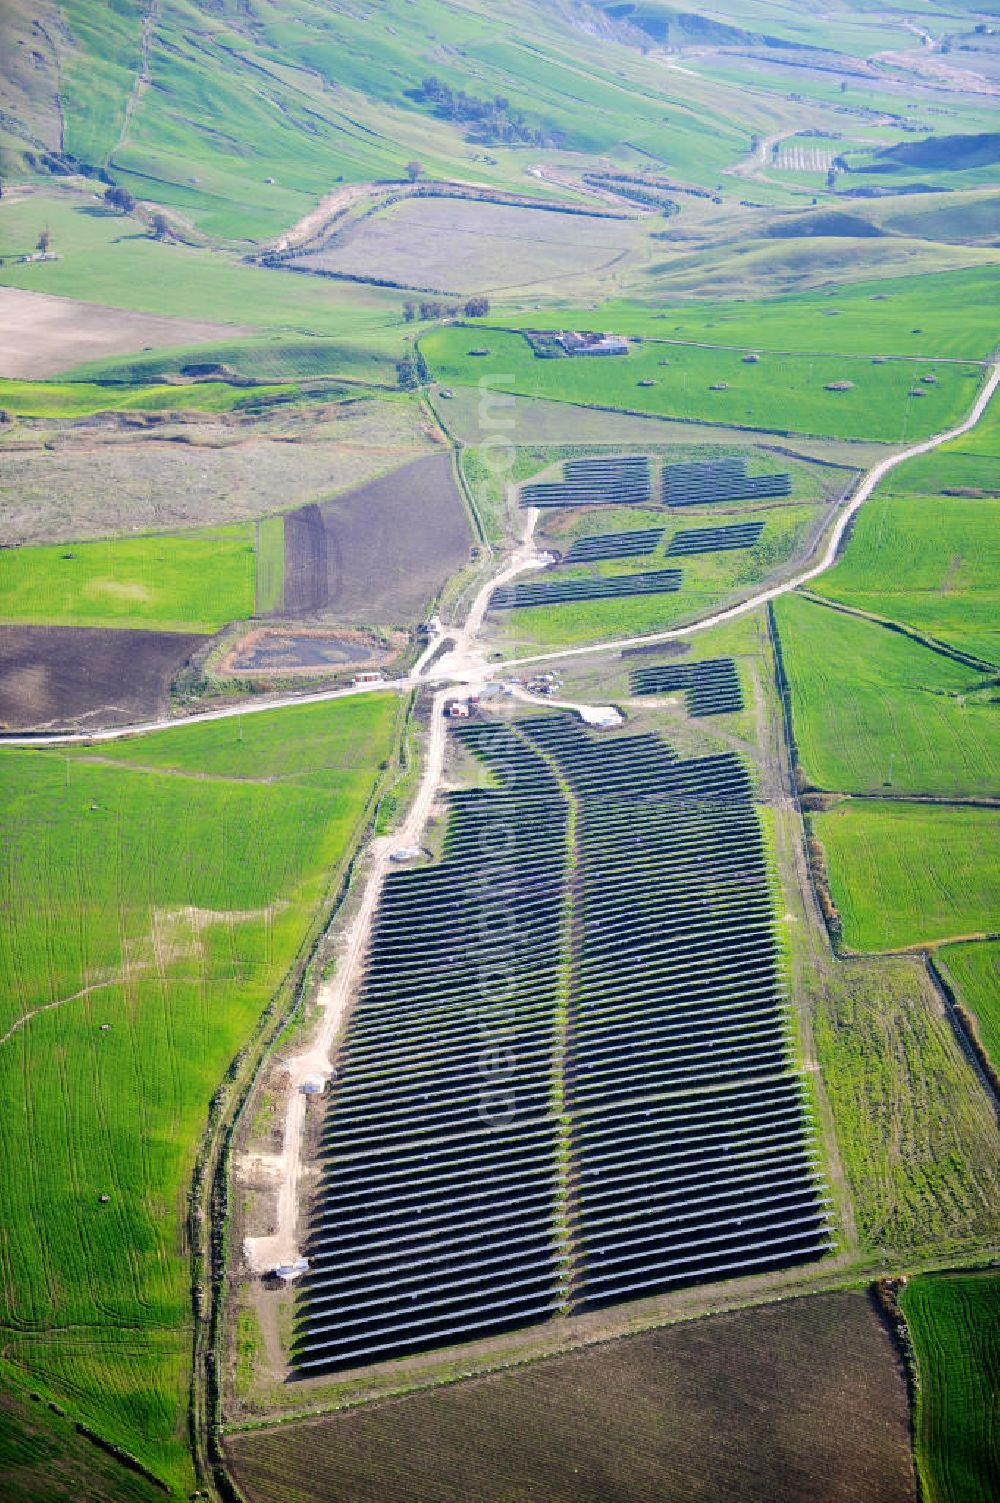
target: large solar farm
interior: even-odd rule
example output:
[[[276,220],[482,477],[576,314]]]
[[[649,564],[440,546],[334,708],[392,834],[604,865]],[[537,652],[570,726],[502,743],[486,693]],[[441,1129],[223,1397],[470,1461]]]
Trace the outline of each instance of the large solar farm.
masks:
[[[0,8],[0,1201],[0,1503],[994,1503],[1000,1289],[1000,347],[997,334],[1000,40],[977,9],[924,0],[919,21],[864,0],[817,6],[546,0],[18,0]]]
[[[828,1199],[819,1168],[809,1099],[789,1042],[781,940],[776,925],[772,874],[748,770],[730,753],[683,760],[655,733],[602,740],[570,716],[540,715],[455,728],[455,748],[481,765],[480,784],[451,792],[441,861],[388,877],[375,924],[367,974],[342,1045],[323,1125],[320,1190],[312,1213],[293,1364],[302,1375],[353,1367],[688,1285],[819,1258],[834,1245]]]

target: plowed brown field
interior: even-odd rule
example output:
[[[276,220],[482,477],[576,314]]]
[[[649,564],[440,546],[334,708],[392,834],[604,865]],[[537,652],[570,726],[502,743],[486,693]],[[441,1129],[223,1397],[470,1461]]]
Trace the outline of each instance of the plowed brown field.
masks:
[[[342,624],[407,624],[419,618],[450,575],[466,561],[472,537],[465,507],[454,481],[450,454],[440,453],[419,458],[397,470],[320,504],[306,506],[285,515],[284,607],[278,614],[302,619],[326,616]]]
[[[229,1437],[225,1447],[239,1484],[254,1503],[520,1503],[531,1498],[553,1503],[769,1503],[911,1503],[915,1496],[905,1389],[891,1340],[866,1297],[852,1292],[796,1299],[690,1322],[484,1377],[312,1421]]]
[[[167,709],[170,680],[196,647],[207,642],[203,635],[134,630],[32,626],[4,626],[0,628],[0,726],[12,730],[70,726],[93,728],[151,718]]]

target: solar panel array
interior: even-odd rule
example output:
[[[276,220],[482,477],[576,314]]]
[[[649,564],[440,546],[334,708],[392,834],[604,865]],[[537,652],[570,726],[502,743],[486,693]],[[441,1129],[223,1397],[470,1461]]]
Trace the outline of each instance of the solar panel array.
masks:
[[[630,677],[631,693],[642,696],[685,691],[688,713],[696,717],[742,710],[744,702],[735,662],[730,657],[632,670]]]
[[[667,553],[672,556],[684,556],[752,547],[758,541],[765,525],[761,520],[715,528],[694,529],[677,533],[671,540]]]
[[[575,564],[621,557],[649,555],[654,552],[664,536],[664,529],[654,528],[614,533],[590,535],[575,539],[570,548],[561,560],[561,564]]]
[[[792,477],[786,472],[750,476],[746,475],[746,461],[738,457],[728,457],[709,461],[671,464],[664,465],[662,474],[661,497],[664,505],[672,507],[700,505],[716,502],[746,500],[790,495]]]
[[[681,588],[682,574],[679,569],[664,570],[582,578],[545,580],[511,584],[494,590],[490,600],[490,610],[570,603],[575,601],[625,597],[677,591]]]
[[[500,789],[454,792],[443,860],[433,868],[396,872],[387,877],[374,928],[368,969],[339,1058],[322,1138],[323,1174],[307,1248],[310,1267],[292,1360],[301,1373],[353,1366],[546,1318],[564,1301],[565,1266],[556,1232],[558,1127],[550,1102],[560,982],[560,916],[564,898],[567,809],[551,769],[522,739],[503,725],[464,728],[461,740],[503,775]],[[517,1064],[513,1080],[493,1083],[479,1067],[488,1050],[501,1050]]]
[[[732,753],[678,762],[655,736],[631,736],[601,747],[568,717],[522,722],[526,735],[556,761],[577,797],[575,882],[580,919],[572,963],[575,1002],[565,1091],[571,1129],[576,1308],[585,1308],[739,1272],[778,1267],[820,1254],[830,1246],[827,1206],[808,1136],[808,1114],[799,1081],[788,1069],[783,986],[762,835],[746,770]]]
[[[598,739],[569,717],[543,716],[512,723],[474,722],[451,733],[493,773],[492,785],[453,793],[443,857],[435,866],[389,875],[378,911],[367,974],[338,1057],[322,1134],[323,1170],[312,1219],[292,1362],[302,1375],[353,1367],[493,1333],[643,1293],[818,1256],[830,1245],[825,1201],[810,1148],[810,1119],[784,1036],[782,978],[761,832],[746,771],[732,754],[682,761],[654,734]],[[484,1075],[483,1060],[499,1056],[509,1063]]]
[[[526,507],[555,507],[597,504],[612,505],[640,505],[649,503],[651,496],[649,460],[647,456],[624,456],[593,459],[568,460],[563,463],[563,480],[555,482],[538,482],[521,486],[520,505]]]

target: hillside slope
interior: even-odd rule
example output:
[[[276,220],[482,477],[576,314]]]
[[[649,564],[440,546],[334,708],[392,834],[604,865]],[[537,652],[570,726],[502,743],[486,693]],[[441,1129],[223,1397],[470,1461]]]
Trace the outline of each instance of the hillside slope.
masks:
[[[611,35],[612,26],[595,7],[552,0],[513,0],[501,18],[482,0],[457,9],[441,0],[385,0],[376,8],[300,0],[122,0],[113,7],[68,0],[59,7],[18,0],[4,24],[6,49],[17,60],[0,103],[5,170],[66,168],[104,172],[140,196],[170,205],[213,234],[263,236],[286,226],[335,183],[399,177],[415,156],[434,174],[501,185],[524,184],[524,149],[554,146],[590,153],[613,153],[624,146],[702,181],[714,180],[722,166],[746,148],[746,126],[723,117],[691,80],[671,76]]]

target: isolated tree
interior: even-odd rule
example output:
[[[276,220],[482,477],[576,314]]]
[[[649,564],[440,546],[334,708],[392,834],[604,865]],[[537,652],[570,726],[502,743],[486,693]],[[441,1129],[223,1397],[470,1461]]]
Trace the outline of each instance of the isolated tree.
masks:
[[[47,253],[50,248],[52,239],[51,232],[48,226],[45,226],[40,232],[36,243],[38,251],[43,254]]]
[[[412,160],[406,164],[406,172],[407,176],[411,182],[416,182],[423,172],[423,164],[417,160]]]
[[[156,212],[152,214],[150,221],[150,231],[153,237],[159,240],[164,240],[170,235],[170,225],[166,216],[161,212]]]
[[[487,296],[478,295],[467,300],[464,306],[464,312],[467,317],[485,317],[490,312],[490,305]]]
[[[128,189],[115,185],[110,185],[104,195],[104,202],[111,208],[125,215],[132,213],[136,202],[134,196]]]
[[[417,310],[417,304],[412,300],[408,300],[404,303],[403,314],[405,322],[412,322],[416,318]]]

